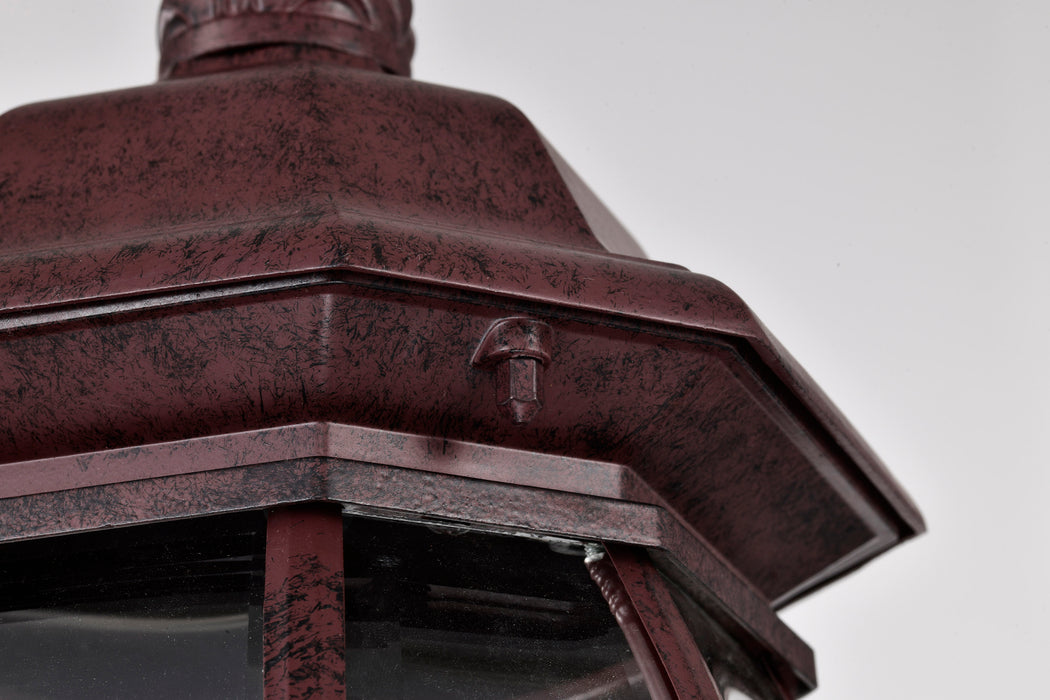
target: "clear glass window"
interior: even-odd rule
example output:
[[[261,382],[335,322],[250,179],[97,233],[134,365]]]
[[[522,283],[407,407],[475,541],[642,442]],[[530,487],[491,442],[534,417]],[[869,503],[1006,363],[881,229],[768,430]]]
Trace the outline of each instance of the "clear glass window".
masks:
[[[539,541],[352,518],[346,522],[345,545],[347,620],[347,698],[422,700],[524,698],[589,698],[630,699],[650,697],[630,649],[602,596],[587,573],[581,553],[563,554]]]
[[[0,546],[0,697],[26,699],[261,698],[263,685],[261,623],[263,517],[259,513],[125,528]]]

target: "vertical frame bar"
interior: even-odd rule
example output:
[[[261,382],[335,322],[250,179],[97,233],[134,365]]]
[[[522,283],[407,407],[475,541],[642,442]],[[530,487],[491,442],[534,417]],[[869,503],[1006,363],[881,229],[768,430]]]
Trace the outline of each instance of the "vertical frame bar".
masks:
[[[314,504],[270,511],[267,523],[264,606],[265,700],[290,700],[302,698],[337,700],[345,698],[344,576],[341,508],[326,504]]]
[[[670,681],[657,655],[656,650],[635,607],[629,597],[616,569],[604,551],[601,556],[588,555],[585,562],[591,577],[599,588],[623,633],[641,672],[653,700],[673,700],[676,696],[672,694]]]
[[[643,552],[636,548],[605,545],[605,556],[600,559],[589,557],[587,564],[592,576],[601,589],[622,628],[634,652],[655,700],[665,697],[695,700],[722,700],[722,696],[706,663],[662,579]]]

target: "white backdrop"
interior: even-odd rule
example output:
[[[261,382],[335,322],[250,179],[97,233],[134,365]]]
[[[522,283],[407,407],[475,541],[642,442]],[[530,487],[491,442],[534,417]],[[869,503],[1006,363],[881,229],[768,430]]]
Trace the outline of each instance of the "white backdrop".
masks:
[[[650,255],[719,278],[742,295],[873,445],[921,506],[932,532],[785,612],[786,620],[816,649],[821,685],[813,699],[1038,697],[1041,693],[1050,626],[1050,479],[1047,428],[1050,417],[1050,274],[1050,3],[1031,1],[683,0],[416,0],[417,78],[501,95],[520,107],[636,236]],[[25,102],[150,82],[155,74],[154,19],[158,0],[0,0],[0,112]]]

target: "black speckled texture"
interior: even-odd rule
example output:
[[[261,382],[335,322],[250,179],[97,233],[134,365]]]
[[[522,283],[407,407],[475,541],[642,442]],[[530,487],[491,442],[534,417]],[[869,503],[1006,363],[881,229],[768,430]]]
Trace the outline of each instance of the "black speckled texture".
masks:
[[[495,457],[502,468],[486,472],[455,459],[434,461],[426,470],[380,466],[375,461],[397,459],[397,444],[409,448],[401,457],[417,454],[408,437],[355,431],[345,435],[336,427],[315,425],[292,431],[246,433],[221,440],[209,450],[183,445],[188,461],[215,459],[216,468],[203,472],[168,475],[153,471],[145,478],[0,499],[0,541],[21,539],[241,510],[255,510],[284,504],[327,501],[344,504],[351,512],[397,518],[425,519],[430,522],[470,524],[502,532],[529,532],[583,540],[627,543],[660,550],[668,563],[699,587],[696,594],[718,608],[743,636],[807,688],[813,683],[813,659],[811,650],[777,618],[764,598],[691,529],[660,504],[659,497],[640,488],[617,494],[598,484],[593,496],[503,482],[512,471],[510,463],[479,447],[481,457]],[[296,450],[340,451],[350,448],[346,441],[367,441],[364,461],[319,457],[291,459],[275,463],[249,464],[268,450],[283,454]],[[157,451],[130,449],[123,455],[134,463],[156,463]],[[466,453],[469,447],[452,443],[447,448]],[[111,452],[103,462],[116,463],[121,455]],[[223,457],[241,466],[218,467]],[[327,448],[321,444],[329,432]]]
[[[922,518],[867,446],[736,296],[717,281],[671,266],[608,253],[598,203],[578,203],[582,191],[520,112],[498,99],[335,65],[311,64],[253,68],[164,82],[143,88],[31,106],[0,116],[0,445],[0,493],[63,491],[97,483],[83,476],[99,462],[77,455],[308,423],[339,423],[438,444],[466,443],[510,449],[488,475],[518,484],[536,457],[547,465],[560,458],[615,464],[704,538],[773,605],[780,605],[840,575],[922,529]],[[515,425],[495,408],[495,374],[470,362],[491,323],[517,314],[532,317],[552,328],[551,356],[535,386],[544,406],[526,425]],[[619,493],[607,483],[611,470],[583,468],[553,482],[563,491]],[[181,479],[192,460],[171,453],[147,473]]]
[[[345,697],[344,666],[345,632],[342,520],[340,509],[329,504],[312,504],[307,506],[275,509],[268,514],[265,575],[264,618],[264,669],[267,700],[288,700],[306,698],[340,700]]]

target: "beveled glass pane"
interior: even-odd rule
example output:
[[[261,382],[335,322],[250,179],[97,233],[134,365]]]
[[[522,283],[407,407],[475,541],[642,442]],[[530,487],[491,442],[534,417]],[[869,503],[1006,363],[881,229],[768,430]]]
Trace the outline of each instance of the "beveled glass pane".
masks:
[[[348,521],[346,540],[347,602],[347,685],[349,698],[411,699],[588,698],[629,699],[650,697],[629,646],[583,564],[582,554],[561,554],[542,543],[530,540],[356,519]]]
[[[260,595],[262,517],[248,515],[137,527],[0,546],[0,666],[0,698],[260,698],[262,694]]]

